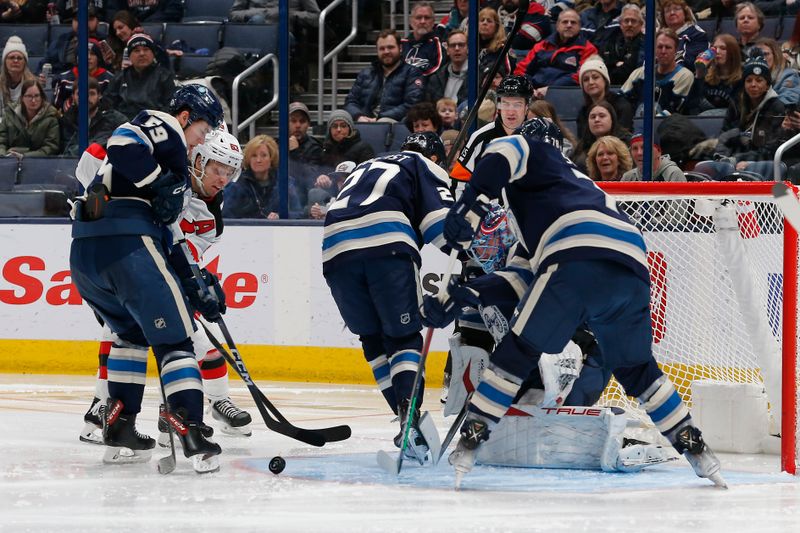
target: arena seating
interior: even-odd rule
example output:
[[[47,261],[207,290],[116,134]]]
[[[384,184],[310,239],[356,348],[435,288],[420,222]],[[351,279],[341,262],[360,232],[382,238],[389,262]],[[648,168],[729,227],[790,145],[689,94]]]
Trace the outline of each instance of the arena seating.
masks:
[[[184,3],[185,7],[183,22],[213,21],[222,22],[226,21],[234,0],[191,0]]]

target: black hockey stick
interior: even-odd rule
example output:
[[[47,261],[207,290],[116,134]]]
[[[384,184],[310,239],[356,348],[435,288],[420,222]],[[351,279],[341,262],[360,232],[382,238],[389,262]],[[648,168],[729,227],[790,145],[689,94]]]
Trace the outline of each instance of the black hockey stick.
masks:
[[[440,452],[437,459],[435,457],[436,464],[441,461],[454,437],[457,434],[460,427],[467,415],[468,411],[468,407],[473,393],[470,393],[465,400],[463,407],[457,415],[446,436],[442,442]]]
[[[221,353],[228,363],[237,373],[247,387],[267,427],[271,430],[308,444],[319,447],[323,446],[328,442],[335,442],[348,439],[351,435],[351,427],[343,425],[317,429],[306,429],[295,426],[289,422],[255,384],[252,380],[237,348],[223,320],[220,318],[216,323],[220,328],[230,349],[230,352],[224,348],[218,340],[205,324],[201,323],[209,339],[217,350]]]
[[[478,97],[470,109],[454,141],[450,151],[446,159],[445,169],[449,169],[457,156],[461,150],[462,144],[466,141],[470,124],[475,120],[481,104],[485,98],[502,61],[505,61],[512,42],[520,30],[524,18],[527,13],[529,5],[529,0],[520,0],[514,25],[509,33],[497,59],[484,79]]]

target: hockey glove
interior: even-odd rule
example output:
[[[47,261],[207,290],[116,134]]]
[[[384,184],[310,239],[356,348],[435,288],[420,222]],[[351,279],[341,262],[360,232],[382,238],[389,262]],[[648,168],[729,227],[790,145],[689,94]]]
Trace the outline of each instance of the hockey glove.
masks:
[[[442,328],[454,321],[460,314],[464,307],[477,307],[481,303],[478,292],[466,286],[459,285],[452,279],[443,301],[437,296],[426,295],[423,300],[423,303],[420,309],[422,324],[428,327]]]
[[[201,272],[205,286],[194,276],[182,279],[181,284],[192,308],[203,316],[207,320],[211,322],[217,321],[226,310],[225,297],[217,277],[206,270],[202,268]]]
[[[177,220],[184,208],[185,192],[188,187],[188,182],[184,176],[178,175],[168,171],[151,184],[154,195],[151,201],[151,205],[155,214],[157,219],[167,225],[171,224]]]
[[[452,248],[458,250],[466,250],[471,244],[478,226],[491,207],[489,198],[483,194],[479,195],[472,187],[467,186],[462,195],[452,206],[445,219],[443,234],[447,244]]]

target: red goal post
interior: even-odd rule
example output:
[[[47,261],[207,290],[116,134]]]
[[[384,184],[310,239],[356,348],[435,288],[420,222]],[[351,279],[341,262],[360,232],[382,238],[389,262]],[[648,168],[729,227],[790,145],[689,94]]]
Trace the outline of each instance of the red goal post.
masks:
[[[702,378],[725,382],[763,384],[772,410],[770,418],[781,435],[781,469],[797,474],[798,444],[798,327],[797,321],[798,234],[784,219],[773,199],[771,182],[700,182],[696,183],[600,182],[600,186],[643,232],[648,249],[651,277],[651,315],[654,337],[654,355],[686,401],[691,405],[691,383]],[[635,405],[612,380],[602,399],[604,403],[636,410]]]

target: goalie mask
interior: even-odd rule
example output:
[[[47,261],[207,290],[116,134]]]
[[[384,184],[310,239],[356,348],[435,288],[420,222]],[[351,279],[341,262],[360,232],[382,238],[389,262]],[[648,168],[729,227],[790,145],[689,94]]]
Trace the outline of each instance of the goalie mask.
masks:
[[[518,240],[511,229],[506,211],[500,206],[496,204],[483,219],[477,231],[470,247],[468,253],[481,267],[487,274],[505,266],[508,251]]]
[[[223,130],[215,130],[207,135],[204,143],[196,146],[192,151],[190,171],[199,189],[200,194],[207,198],[215,196],[216,192],[207,189],[205,182],[207,166],[211,160],[231,168],[232,172],[228,178],[228,182],[234,182],[240,177],[243,158],[242,150],[235,136]],[[195,164],[199,156],[199,164]]]

